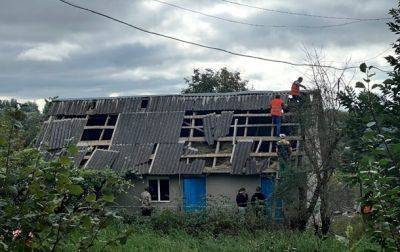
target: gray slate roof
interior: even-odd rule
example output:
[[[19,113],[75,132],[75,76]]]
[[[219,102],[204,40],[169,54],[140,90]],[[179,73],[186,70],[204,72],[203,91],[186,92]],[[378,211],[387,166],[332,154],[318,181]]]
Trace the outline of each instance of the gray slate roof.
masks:
[[[203,120],[205,139],[209,145],[213,145],[217,138],[226,136],[229,132],[232,123],[234,111],[259,110],[267,110],[271,101],[276,94],[280,94],[283,99],[287,99],[289,92],[278,92],[261,91],[257,92],[245,92],[218,94],[199,94],[134,97],[71,99],[58,100],[53,103],[50,114],[56,116],[80,117],[96,114],[119,114],[109,150],[96,149],[85,166],[96,169],[111,168],[122,174],[129,172],[133,172],[141,174],[167,175],[178,174],[202,174],[205,166],[205,160],[197,160],[188,162],[180,157],[184,154],[196,153],[191,149],[184,148],[184,144],[179,142],[180,135],[185,113],[190,112],[200,112],[208,114]],[[87,120],[80,118],[53,120],[45,123],[42,131],[38,137],[38,146],[53,149],[59,149],[66,145],[66,139],[73,138],[75,144],[81,137]],[[257,174],[266,167],[266,162],[257,162],[249,158],[253,142],[237,142],[233,155],[231,174]],[[75,163],[80,163],[85,153],[81,152],[75,158]],[[142,101],[145,98],[149,105],[142,109]],[[157,145],[156,152],[152,153]]]

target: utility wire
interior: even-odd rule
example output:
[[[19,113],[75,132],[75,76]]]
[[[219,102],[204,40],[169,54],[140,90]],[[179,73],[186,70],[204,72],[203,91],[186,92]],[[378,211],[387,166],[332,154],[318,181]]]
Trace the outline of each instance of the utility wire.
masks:
[[[310,25],[269,25],[253,23],[245,22],[212,15],[202,12],[184,7],[171,3],[159,0],[152,0],[159,3],[165,5],[182,10],[189,12],[194,13],[211,18],[237,24],[245,25],[254,27],[265,28],[303,28],[308,29],[323,28],[338,27],[352,24],[361,22],[366,20],[354,20],[338,24],[324,25],[314,25],[316,26]]]
[[[183,43],[192,45],[212,50],[220,51],[229,54],[242,57],[255,59],[270,62],[276,63],[280,63],[294,66],[315,67],[321,67],[333,69],[341,71],[357,67],[353,66],[343,68],[327,65],[320,65],[304,63],[296,63],[288,61],[279,60],[267,58],[245,54],[239,53],[225,49],[207,45],[202,44],[186,40],[163,34],[156,32],[151,31],[141,27],[133,25],[121,20],[107,15],[91,9],[83,7],[67,1],[63,0],[57,0],[70,6],[92,13],[125,25],[140,31],[154,35]]]
[[[366,21],[373,21],[388,20],[392,18],[379,17],[381,18],[362,18],[346,17],[328,16],[311,14],[295,12],[279,10],[275,9],[266,8],[247,4],[237,2],[229,0],[219,0],[221,1],[232,4],[249,8],[256,9],[269,12],[273,12],[283,14],[292,15],[303,16],[313,18],[333,19],[342,20]]]

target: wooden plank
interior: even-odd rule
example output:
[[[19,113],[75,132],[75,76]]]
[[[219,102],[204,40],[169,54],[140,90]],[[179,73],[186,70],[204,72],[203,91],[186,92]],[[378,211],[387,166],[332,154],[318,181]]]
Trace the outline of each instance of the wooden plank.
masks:
[[[246,140],[261,141],[259,140],[268,141],[278,141],[279,139],[279,137],[264,136],[250,136],[246,137],[240,136],[235,137],[236,141],[242,140]],[[194,138],[186,137],[182,137],[178,140],[188,142],[206,142],[205,138],[203,137],[192,137]],[[234,140],[233,137],[220,137],[222,138],[218,138],[217,141],[226,142],[231,142]],[[301,137],[299,136],[287,136],[286,139],[290,141],[293,140],[301,140]]]
[[[244,136],[246,137],[247,136],[248,128],[249,121],[249,117],[247,116],[245,120],[245,123],[244,128],[245,126],[244,131]],[[249,111],[247,111],[247,114],[249,114]],[[237,128],[237,125],[236,126]]]
[[[269,113],[257,113],[253,114],[251,113],[247,114],[248,113],[244,114],[234,114],[233,117],[271,117],[271,114]],[[183,117],[186,119],[192,119],[190,118],[201,119],[208,115],[187,115]],[[288,116],[292,115],[292,113],[286,113],[282,116]]]
[[[96,140],[92,141],[82,141],[78,142],[77,146],[80,147],[97,146],[102,145],[106,146],[104,145],[109,145],[111,144],[111,140]]]
[[[205,153],[201,154],[194,154],[182,155],[181,158],[214,158],[231,157],[232,154],[230,153]],[[250,156],[253,157],[273,157],[277,156],[276,152],[261,152],[257,153],[253,152],[255,153],[250,153]],[[302,152],[294,152],[293,151],[292,156],[297,156],[304,155],[304,153]]]
[[[85,126],[84,129],[115,129],[115,126]]]
[[[215,154],[219,154],[220,146],[220,141],[217,141],[215,152]],[[217,158],[218,157],[214,157],[213,162],[213,167],[215,167],[216,166]]]
[[[246,125],[237,125],[237,128],[243,128],[260,127],[271,127],[274,125],[272,124],[250,124]],[[203,126],[191,126],[187,125],[189,126],[182,126],[182,129],[195,129],[200,130],[204,128]],[[297,126],[300,124],[296,123],[282,123],[281,127],[282,126]],[[231,125],[230,128],[234,128],[234,125]]]

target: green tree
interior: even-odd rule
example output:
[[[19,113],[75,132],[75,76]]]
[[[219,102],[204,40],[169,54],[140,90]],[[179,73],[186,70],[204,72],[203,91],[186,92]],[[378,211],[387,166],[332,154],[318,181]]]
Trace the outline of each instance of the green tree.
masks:
[[[106,245],[125,240],[131,230],[121,230],[121,236],[111,237],[104,241],[98,241],[98,235],[101,230],[114,223],[118,216],[108,205],[113,204],[116,195],[124,192],[130,184],[109,170],[96,171],[85,169],[80,169],[74,165],[73,158],[77,153],[77,148],[73,146],[68,147],[68,151],[64,149],[59,156],[48,162],[42,161],[42,153],[35,149],[25,149],[22,144],[24,128],[21,126],[26,116],[19,106],[7,106],[0,115],[0,250],[19,251],[60,251],[67,246],[71,250],[81,250],[86,251],[96,242],[100,242]]]
[[[198,69],[194,69],[192,77],[185,78],[185,81],[188,87],[182,90],[182,93],[222,93],[231,92],[244,91],[248,90],[247,86],[248,82],[247,80],[242,80],[239,72],[229,72],[226,68],[222,68],[216,72],[211,69],[205,69],[204,73]]]
[[[348,88],[340,94],[341,103],[348,109],[349,113],[347,124],[344,128],[348,141],[348,146],[343,153],[345,169],[354,175],[350,181],[359,185],[362,196],[360,200],[361,205],[372,206],[374,212],[364,215],[368,233],[378,240],[383,247],[388,250],[400,250],[400,139],[400,39],[393,45],[396,55],[386,57],[387,61],[394,67],[393,71],[388,74],[388,78],[382,83],[373,83],[371,78],[375,75],[373,66],[368,66],[364,63],[360,65],[360,69],[366,76],[362,82],[357,82],[355,87],[361,91],[357,93],[353,88]],[[390,10],[394,20],[388,24],[390,28],[395,34],[400,34],[400,8]]]

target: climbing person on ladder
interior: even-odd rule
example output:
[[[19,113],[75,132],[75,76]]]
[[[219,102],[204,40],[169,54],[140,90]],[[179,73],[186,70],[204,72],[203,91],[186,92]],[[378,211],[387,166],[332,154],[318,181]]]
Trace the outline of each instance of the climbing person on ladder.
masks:
[[[296,102],[300,102],[300,87],[306,89],[306,87],[305,86],[301,84],[304,78],[300,77],[295,81],[294,81],[291,87],[291,91],[292,101]]]
[[[279,136],[280,134],[282,119],[283,109],[285,105],[283,100],[282,100],[280,95],[276,95],[274,99],[271,102],[271,106],[270,104],[271,110],[272,122],[275,127],[275,136]]]
[[[280,140],[277,142],[276,149],[277,154],[278,158],[279,166],[279,170],[277,175],[277,179],[281,179],[280,178],[283,172],[287,167],[289,163],[291,154],[292,154],[292,149],[290,143],[286,138],[286,135],[284,134],[280,134]]]

